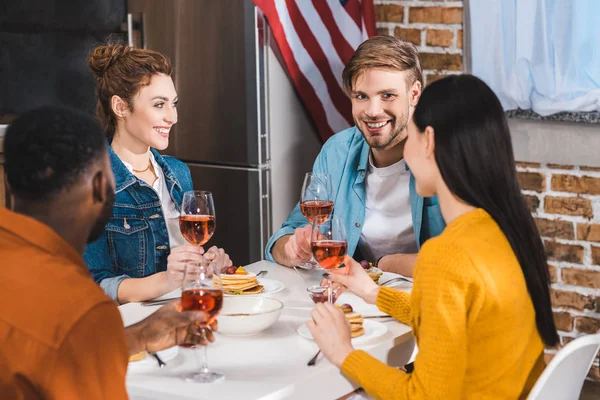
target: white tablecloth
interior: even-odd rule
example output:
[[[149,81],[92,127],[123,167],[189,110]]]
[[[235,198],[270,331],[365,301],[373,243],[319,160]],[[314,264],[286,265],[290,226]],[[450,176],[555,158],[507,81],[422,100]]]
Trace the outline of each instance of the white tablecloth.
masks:
[[[256,336],[237,338],[216,334],[216,341],[208,346],[208,364],[211,369],[225,374],[225,380],[211,384],[186,383],[180,376],[198,369],[201,349],[179,349],[179,354],[161,369],[154,365],[143,370],[130,368],[127,378],[127,389],[131,399],[336,399],[356,389],[356,385],[344,376],[321,355],[314,367],[307,367],[307,361],[319,350],[314,342],[300,336],[296,329],[306,322],[314,305],[306,293],[306,286],[319,282],[320,273],[301,271],[306,281],[294,270],[262,260],[245,268],[250,271],[269,270],[267,278],[282,281],[286,286],[283,291],[270,295],[284,303],[284,309],[279,320],[270,328]],[[414,345],[410,327],[393,320],[381,319],[388,329],[387,333],[366,346],[360,347],[379,359],[392,365],[402,365],[409,361]],[[135,323],[155,311],[159,307],[144,307],[137,303],[129,303],[119,307],[125,326]],[[375,306],[367,304],[353,294],[344,293],[337,303],[350,303],[356,310],[364,315],[382,314]]]

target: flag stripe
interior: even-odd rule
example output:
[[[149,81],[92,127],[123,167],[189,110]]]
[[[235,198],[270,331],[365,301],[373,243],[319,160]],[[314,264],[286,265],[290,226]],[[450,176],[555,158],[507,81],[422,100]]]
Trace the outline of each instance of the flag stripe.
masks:
[[[291,14],[297,9],[301,13],[301,17],[293,19],[296,30],[305,45],[305,37],[310,41],[312,45],[319,47],[319,54],[311,54],[313,59],[321,61],[327,65],[332,71],[335,80],[341,85],[341,76],[344,65],[333,44],[328,30],[316,10],[310,2],[300,2],[296,3],[292,0],[286,0]]]
[[[334,133],[342,130],[352,125],[351,102],[344,93],[342,81],[343,68],[351,58],[356,48],[375,31],[373,0],[252,0],[261,9],[269,23],[275,40],[279,47],[286,67],[299,95],[310,113],[318,128],[321,138],[325,141]]]
[[[273,0],[254,0],[255,4],[262,10],[267,19],[285,62],[291,77],[299,94],[310,113],[318,128],[322,138],[326,138],[335,133],[328,123],[324,109],[314,89],[310,83],[302,73],[293,55],[293,53],[287,41],[283,27],[279,19]]]
[[[377,36],[375,14],[374,5],[372,0],[361,0],[362,17],[363,29],[363,38],[366,33],[365,40],[370,37]]]
[[[312,0],[312,3],[324,24],[327,28],[332,39],[335,48],[338,55],[342,61],[343,65],[347,64],[354,53],[354,50],[343,35],[336,23],[330,8],[321,0]]]
[[[352,48],[355,49],[362,43],[362,32],[351,17],[340,3],[339,0],[327,0],[327,4],[330,8],[333,16],[338,27],[344,34]]]
[[[357,27],[361,28],[362,26],[362,19],[361,6],[359,1],[357,0],[348,0],[344,6],[343,7],[350,16],[354,21],[355,22]]]
[[[275,0],[275,6],[288,43],[301,71],[310,83],[315,91],[325,111],[325,114],[330,127],[334,132],[345,129],[348,125],[344,118],[337,110],[329,95],[326,84],[318,70],[313,60],[303,46],[301,41],[293,25],[284,0]]]
[[[369,36],[367,32],[367,29],[363,20],[362,29],[362,37],[363,41],[369,38]]]
[[[296,3],[292,0],[286,0],[290,15],[297,15],[297,13],[303,14],[296,18],[292,18],[296,31],[304,46],[315,63],[325,82],[330,96],[336,108],[345,119],[348,124],[352,124],[351,111],[351,104],[348,98],[342,89],[341,77],[344,64],[338,56],[332,43],[328,32],[312,5],[307,1]]]

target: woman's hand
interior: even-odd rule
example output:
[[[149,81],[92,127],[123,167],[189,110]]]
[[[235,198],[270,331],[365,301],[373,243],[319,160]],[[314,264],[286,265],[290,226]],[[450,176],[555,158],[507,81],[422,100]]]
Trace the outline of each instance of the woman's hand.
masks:
[[[340,368],[344,361],[354,349],[351,344],[351,334],[350,325],[345,316],[343,311],[328,303],[317,303],[311,314],[312,320],[307,321],[307,325],[315,341],[326,358],[333,364]]]
[[[331,280],[334,284],[334,288],[338,286],[337,284],[342,285],[336,294],[336,299],[344,292],[344,287],[350,290],[355,294],[370,304],[375,304],[379,290],[379,286],[372,280],[360,264],[350,257],[345,255],[344,261],[345,267],[338,269],[330,270],[327,279]]]
[[[217,248],[216,246],[212,246],[204,255],[204,258],[209,261],[211,266],[215,267],[216,266],[221,273],[225,271],[226,268],[233,265],[230,259],[228,254],[221,248]]]
[[[183,281],[186,264],[190,262],[199,262],[203,260],[204,250],[202,247],[201,247],[188,244],[172,248],[167,260],[167,271],[166,271],[168,291],[170,291],[178,287],[181,287]]]

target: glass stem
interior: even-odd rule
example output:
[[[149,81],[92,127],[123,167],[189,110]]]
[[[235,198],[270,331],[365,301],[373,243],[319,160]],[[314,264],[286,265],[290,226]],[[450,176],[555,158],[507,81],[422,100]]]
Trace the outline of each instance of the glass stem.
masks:
[[[208,342],[207,345],[203,346],[204,348],[204,355],[202,365],[200,369],[200,373],[206,373],[210,372],[208,367],[207,364],[207,348]],[[207,340],[206,335],[206,328],[204,328],[203,330],[202,328],[202,333],[203,339]]]
[[[328,280],[328,302],[331,304],[333,304],[333,288],[332,281],[330,280]]]

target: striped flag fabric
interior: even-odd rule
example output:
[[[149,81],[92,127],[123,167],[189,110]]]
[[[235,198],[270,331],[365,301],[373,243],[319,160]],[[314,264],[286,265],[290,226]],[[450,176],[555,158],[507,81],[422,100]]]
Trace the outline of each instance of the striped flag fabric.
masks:
[[[255,4],[264,14],[270,26],[290,76],[301,99],[309,111],[318,129],[321,140],[325,141],[334,134],[353,125],[350,101],[343,91],[342,80],[342,71],[357,47],[366,39],[376,34],[373,0],[253,0]]]

